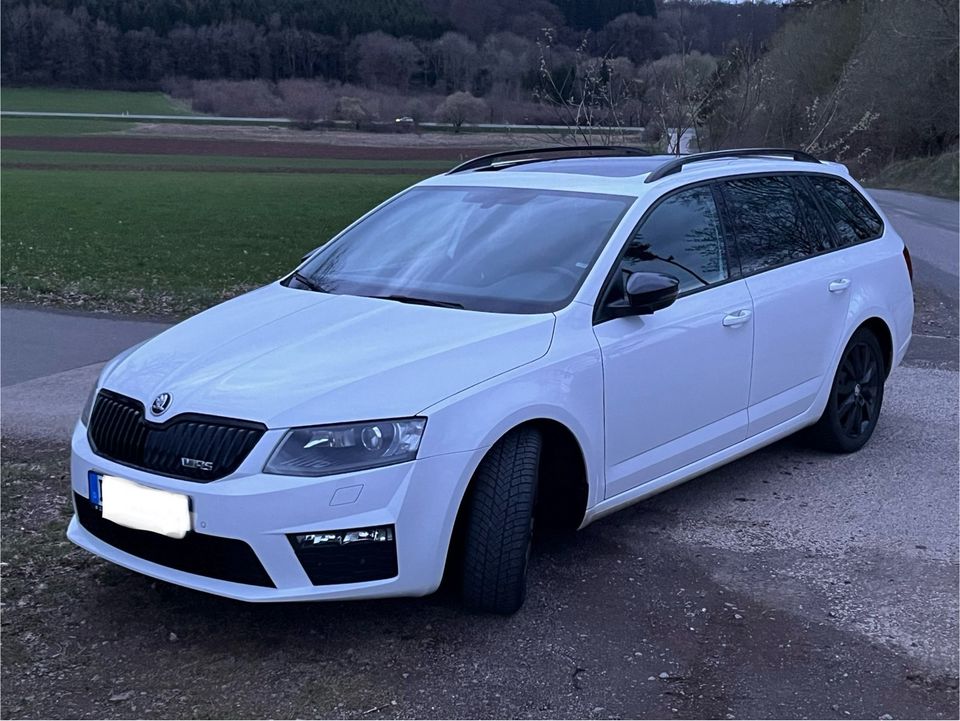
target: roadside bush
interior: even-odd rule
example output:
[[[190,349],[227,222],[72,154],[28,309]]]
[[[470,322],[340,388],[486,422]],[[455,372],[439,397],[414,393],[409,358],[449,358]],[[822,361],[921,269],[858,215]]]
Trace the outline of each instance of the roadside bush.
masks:
[[[331,98],[326,93],[322,84],[305,80],[283,80],[278,85],[278,90],[282,103],[282,108],[284,115],[294,121],[297,127],[304,130],[314,129],[321,119],[331,114],[333,103]]]
[[[428,118],[430,114],[428,104],[422,99],[418,98],[414,98],[407,101],[403,107],[403,111],[402,115],[413,119],[415,123],[419,124]]]
[[[194,81],[193,86],[192,108],[197,112],[228,116],[248,116],[269,117],[279,115],[282,102],[275,92],[275,86],[261,80],[253,81]]]
[[[162,79],[160,83],[161,90],[172,97],[180,99],[185,99],[193,97],[193,80],[185,76],[167,76]]]
[[[429,91],[403,93],[396,89],[386,88],[370,89],[355,84],[319,79],[298,79],[282,80],[275,84],[265,81],[197,81],[181,76],[168,76],[162,80],[162,89],[173,97],[190,100],[193,110],[223,116],[286,116],[303,128],[322,127],[339,117],[336,113],[337,99],[343,97],[356,98],[366,113],[360,124],[382,121],[389,124],[392,131],[394,118],[409,116],[418,124],[434,118],[437,108],[445,102],[445,96]],[[513,124],[550,124],[556,122],[556,113],[544,104],[536,102],[523,92],[509,93],[497,85],[481,102],[486,103],[475,118],[479,121],[489,119],[494,122]]]

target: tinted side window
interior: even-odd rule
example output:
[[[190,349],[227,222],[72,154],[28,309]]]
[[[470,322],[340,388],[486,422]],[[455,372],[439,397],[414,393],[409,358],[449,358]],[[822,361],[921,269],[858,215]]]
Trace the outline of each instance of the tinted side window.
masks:
[[[681,292],[724,280],[728,275],[718,211],[710,187],[701,186],[679,192],[666,198],[649,214],[627,246],[622,267],[632,272],[659,272],[678,277]]]
[[[805,215],[806,224],[811,244],[815,245],[821,251],[830,249],[834,247],[830,229],[813,193],[812,189],[804,182],[805,178],[794,176],[793,181],[799,199],[801,207]]]
[[[743,274],[749,274],[815,254],[821,250],[817,242],[806,230],[796,194],[789,179],[781,177],[757,177],[724,181],[722,185],[730,218],[735,234]]]
[[[883,227],[882,221],[876,213],[854,188],[841,179],[813,176],[811,180],[818,193],[837,232],[841,245],[846,245],[879,237],[882,233]]]

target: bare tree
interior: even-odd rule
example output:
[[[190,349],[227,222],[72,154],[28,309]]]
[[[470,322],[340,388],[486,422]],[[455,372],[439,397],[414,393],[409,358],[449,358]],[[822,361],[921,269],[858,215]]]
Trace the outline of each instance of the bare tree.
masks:
[[[536,74],[539,67],[539,58],[538,49],[535,43],[510,32],[502,32],[489,35],[483,44],[479,60],[481,67],[480,77],[484,78],[489,85],[489,92],[495,92],[499,99],[517,100],[529,98],[529,87],[525,88],[525,79]]]
[[[468,91],[471,87],[473,77],[477,69],[478,61],[478,51],[476,45],[470,40],[459,33],[447,32],[431,44],[431,64],[440,87],[448,92],[457,90]]]
[[[383,32],[379,31],[359,36],[350,44],[350,53],[355,59],[357,74],[362,82],[369,86],[388,86],[404,90],[408,88],[411,76],[415,74],[423,59],[422,53],[412,42],[396,38]]]
[[[565,127],[575,143],[587,145],[625,144],[624,110],[627,104],[637,98],[637,85],[632,75],[633,67],[627,58],[591,57],[587,54],[588,38],[584,38],[572,55],[563,56],[566,49],[555,44],[552,30],[547,29],[538,43],[539,55],[539,86],[533,95],[536,100],[551,107],[555,112],[557,123]],[[562,143],[565,138],[561,137],[555,140]]]
[[[644,87],[644,97],[651,112],[651,122],[656,124],[668,141],[667,153],[681,153],[681,141],[688,132],[698,130],[706,108],[714,101],[719,87],[716,74],[718,62],[711,56],[703,55],[695,51],[691,53],[682,53],[662,58],[642,68],[641,76]]]
[[[345,96],[339,98],[336,103],[335,110],[336,117],[340,119],[349,121],[354,124],[355,129],[359,130],[363,122],[369,118],[370,114],[363,104],[358,98]]]
[[[465,122],[476,122],[484,118],[488,112],[488,106],[483,100],[463,91],[459,91],[447,97],[436,109],[435,114],[438,120],[452,124],[457,132]]]

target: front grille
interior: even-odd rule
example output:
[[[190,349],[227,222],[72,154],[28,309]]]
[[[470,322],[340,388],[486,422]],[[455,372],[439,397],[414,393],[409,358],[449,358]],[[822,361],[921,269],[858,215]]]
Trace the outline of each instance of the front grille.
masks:
[[[251,547],[243,541],[198,533],[191,531],[182,539],[174,539],[152,532],[128,528],[103,518],[100,511],[91,504],[89,500],[75,493],[74,497],[78,520],[81,526],[94,536],[113,547],[142,559],[174,569],[193,574],[226,581],[257,586],[275,588],[274,584]]]
[[[137,400],[101,389],[92,412],[88,432],[91,445],[99,455],[122,464],[172,477],[203,482],[219,479],[235,471],[260,439],[266,429],[263,425],[246,421],[190,414],[179,415],[161,424],[146,421],[143,404]],[[191,461],[189,468],[184,461]]]

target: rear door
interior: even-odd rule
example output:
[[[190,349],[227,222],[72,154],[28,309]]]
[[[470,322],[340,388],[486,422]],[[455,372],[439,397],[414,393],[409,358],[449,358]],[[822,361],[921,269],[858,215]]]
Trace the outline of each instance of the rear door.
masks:
[[[840,253],[836,253],[832,236],[807,185],[797,177],[781,175],[729,179],[720,184],[754,311],[754,342],[748,413],[751,437],[805,412],[811,406],[826,375],[833,373],[832,360],[845,331],[852,277]]]

